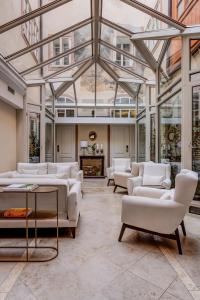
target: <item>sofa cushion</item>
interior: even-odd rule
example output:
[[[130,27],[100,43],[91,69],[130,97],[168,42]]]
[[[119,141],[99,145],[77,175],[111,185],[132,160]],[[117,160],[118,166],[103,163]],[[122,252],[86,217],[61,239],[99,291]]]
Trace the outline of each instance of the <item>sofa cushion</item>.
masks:
[[[154,162],[150,161],[148,162],[142,162],[138,163],[139,167],[139,176],[143,176],[144,174],[144,169],[146,165],[150,166],[148,165],[154,165]]]
[[[62,179],[63,178],[67,178],[66,179],[70,178],[71,172],[71,166],[63,166],[57,165],[57,170],[56,175],[60,175]]]
[[[39,175],[39,170],[37,169],[21,169],[20,174],[31,175]]]
[[[163,176],[165,180],[166,176],[166,166],[168,166],[164,164],[148,163],[144,165],[144,173],[143,173],[144,175],[153,176],[151,175],[156,176]]]
[[[114,171],[121,172],[126,172],[128,169],[130,172],[130,158],[113,158],[112,161],[112,166],[114,170]]]
[[[56,174],[57,172],[57,166],[69,166],[71,167],[70,178],[76,178],[77,176],[78,170],[79,172],[79,167],[78,162],[66,162],[64,163],[48,163],[48,174]]]
[[[24,174],[25,169],[28,173],[30,170],[30,174],[29,172],[30,175],[32,170],[36,170],[38,171],[38,175],[42,175],[47,174],[47,163],[18,163],[17,166],[17,171],[22,174]]]
[[[164,179],[164,177],[162,176],[156,176],[144,175],[143,178],[143,185],[146,186],[161,186],[162,182]]]
[[[12,177],[13,178],[37,178],[35,179],[40,178],[50,178],[55,179],[60,177],[56,176],[60,174],[46,174],[42,175],[36,174],[29,174],[31,173],[26,174],[22,174],[17,172],[13,172]],[[62,178],[61,176],[60,178]]]

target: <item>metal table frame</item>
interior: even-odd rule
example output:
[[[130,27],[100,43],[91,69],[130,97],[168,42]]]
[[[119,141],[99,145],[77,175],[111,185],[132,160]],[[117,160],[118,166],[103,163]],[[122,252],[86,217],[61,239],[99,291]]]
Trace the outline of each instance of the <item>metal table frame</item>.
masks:
[[[2,260],[0,257],[0,262],[45,262],[50,261],[54,259],[58,256],[59,250],[58,252],[59,236],[58,215],[58,188],[51,187],[45,186],[41,186],[32,191],[6,191],[0,190],[0,192],[5,193],[21,193],[26,195],[25,200],[26,198],[26,219],[25,217],[26,223],[26,246],[0,246],[0,249],[26,249],[26,257],[23,261],[22,259],[16,260]],[[37,229],[38,231],[37,222],[37,199],[38,194],[47,193],[54,193],[52,192],[56,193],[56,245],[55,247],[51,246],[38,246],[38,238]],[[35,245],[30,247],[29,242],[29,235],[28,230],[29,232],[28,220],[29,222],[28,215],[28,195],[30,194],[34,194],[34,200],[35,208],[34,206],[35,212],[34,217],[35,225],[33,228],[35,229]],[[29,257],[29,249],[50,249],[55,251],[55,255],[47,259],[39,260],[31,260]]]

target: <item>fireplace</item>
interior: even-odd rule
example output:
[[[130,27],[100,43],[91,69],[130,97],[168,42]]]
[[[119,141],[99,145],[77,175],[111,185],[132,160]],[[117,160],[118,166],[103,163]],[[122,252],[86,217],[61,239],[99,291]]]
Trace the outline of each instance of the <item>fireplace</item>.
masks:
[[[80,156],[80,169],[84,171],[83,172],[84,178],[104,178],[104,156],[90,155],[92,156],[87,155],[85,156]]]

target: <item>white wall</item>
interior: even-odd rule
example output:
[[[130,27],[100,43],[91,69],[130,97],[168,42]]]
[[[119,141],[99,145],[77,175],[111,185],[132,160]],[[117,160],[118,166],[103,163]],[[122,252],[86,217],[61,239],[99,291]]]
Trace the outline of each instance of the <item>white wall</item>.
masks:
[[[0,151],[0,172],[2,172],[16,169],[16,143],[17,145],[16,136],[16,110],[12,107],[0,100],[0,144],[1,142]]]

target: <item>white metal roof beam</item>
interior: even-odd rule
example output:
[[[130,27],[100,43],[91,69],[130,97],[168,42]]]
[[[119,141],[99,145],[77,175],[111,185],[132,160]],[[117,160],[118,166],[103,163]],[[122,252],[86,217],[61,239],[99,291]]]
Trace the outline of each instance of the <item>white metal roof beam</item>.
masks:
[[[134,40],[159,40],[168,39],[179,36],[188,36],[199,35],[200,33],[200,26],[191,26],[193,27],[188,27],[183,31],[182,32],[179,30],[174,28],[170,28],[161,30],[158,30],[147,32],[136,33],[132,35],[131,39]]]
[[[184,30],[186,27],[185,25],[180,22],[175,20],[168,16],[138,1],[134,0],[119,0],[121,1],[151,16],[159,20],[164,23],[168,24],[168,25],[176,28],[180,30]]]
[[[100,29],[100,25],[99,21],[101,9],[102,4],[102,0],[92,0],[91,3],[92,14],[93,20],[93,42],[94,40],[93,47],[93,55],[96,62],[98,60],[99,52],[99,45]]]
[[[8,22],[0,26],[0,34],[5,32],[28,21],[39,16],[48,12],[54,9],[71,1],[73,0],[56,0],[54,1],[36,9],[26,14]]]
[[[8,62],[21,56],[42,46],[51,42],[56,39],[61,37],[74,31],[78,29],[91,23],[92,19],[90,18],[84,20],[83,21],[76,24],[58,32],[54,34],[49,36],[38,42],[33,44],[18,51],[5,57],[5,60]]]
[[[75,73],[73,76],[73,80],[70,82],[65,82],[60,86],[56,89],[55,94],[56,98],[62,95],[76,80],[92,66],[94,62],[92,58],[91,60],[90,60],[82,65]]]
[[[72,48],[53,57],[38,64],[21,72],[20,75],[24,76],[40,68],[50,64],[58,59],[62,58],[69,55],[74,52],[83,48],[91,44],[92,44],[92,40],[85,42],[81,44],[78,46]]]
[[[156,72],[157,67],[157,63],[153,55],[147,47],[143,41],[139,40],[137,40],[132,41],[134,45],[143,57],[153,71]]]
[[[175,28],[170,28],[168,29],[158,30],[147,32],[136,33],[132,35],[131,40],[162,40],[174,37],[181,34],[180,30],[179,30]]]

